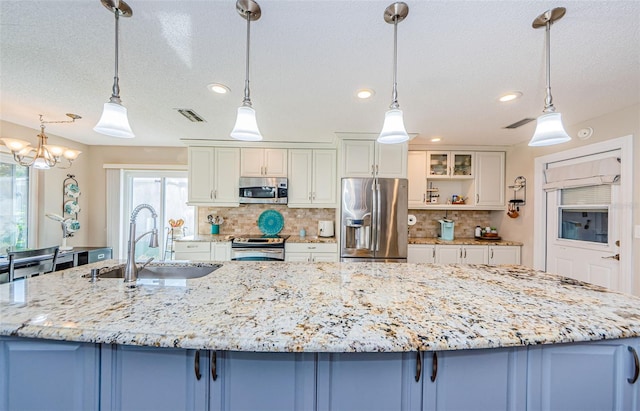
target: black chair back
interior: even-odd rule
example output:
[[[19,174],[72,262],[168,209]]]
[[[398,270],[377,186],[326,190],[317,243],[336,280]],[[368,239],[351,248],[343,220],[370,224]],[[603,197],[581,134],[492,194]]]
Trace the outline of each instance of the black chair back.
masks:
[[[46,248],[8,252],[9,264],[9,282],[13,281],[17,279],[51,272],[55,270],[59,250],[58,246]]]

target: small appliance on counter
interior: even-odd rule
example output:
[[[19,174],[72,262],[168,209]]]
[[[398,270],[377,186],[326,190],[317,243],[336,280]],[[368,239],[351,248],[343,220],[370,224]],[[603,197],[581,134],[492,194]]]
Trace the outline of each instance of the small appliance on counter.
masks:
[[[438,220],[441,226],[441,234],[439,238],[442,240],[450,241],[454,240],[454,222],[455,221],[444,218],[446,219]]]
[[[333,237],[334,235],[334,225],[332,220],[320,220],[318,223],[318,236],[321,237]]]

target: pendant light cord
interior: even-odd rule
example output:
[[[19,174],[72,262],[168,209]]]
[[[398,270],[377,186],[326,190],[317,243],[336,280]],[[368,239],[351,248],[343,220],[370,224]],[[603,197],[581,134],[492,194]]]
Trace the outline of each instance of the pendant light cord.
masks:
[[[389,109],[398,109],[399,105],[397,99],[397,33],[398,17],[397,15],[393,17],[394,25],[394,52],[393,75],[393,81],[392,98],[392,102]]]
[[[246,13],[247,27],[246,55],[246,63],[245,82],[244,97],[243,102],[243,106],[251,107],[252,105],[250,98],[249,75],[249,65],[250,43],[250,30],[251,12],[247,11]]]
[[[114,82],[112,90],[112,95],[110,101],[116,103],[120,104],[121,100],[119,94],[120,89],[119,88],[118,65],[119,45],[119,9],[114,7],[115,23],[115,69]]]
[[[553,102],[551,93],[550,68],[550,36],[551,20],[546,21],[545,34],[545,39],[546,61],[546,91],[545,106],[543,112],[548,113],[555,112],[555,107],[553,106]]]

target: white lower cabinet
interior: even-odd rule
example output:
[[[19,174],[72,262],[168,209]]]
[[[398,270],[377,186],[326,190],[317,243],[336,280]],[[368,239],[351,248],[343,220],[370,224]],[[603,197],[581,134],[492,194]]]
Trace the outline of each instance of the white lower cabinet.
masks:
[[[521,246],[489,246],[489,265],[499,265],[503,264],[516,265],[521,265]]]
[[[637,357],[640,340],[636,338],[628,340],[617,340],[556,345],[549,345],[530,347],[528,362],[528,393],[527,410],[578,410],[582,411],[597,410],[640,410],[638,394],[640,381],[631,382],[638,371]]]
[[[205,241],[177,241],[174,246],[176,260],[205,261],[211,261],[211,242]]]
[[[231,242],[229,241],[218,242],[200,241],[177,241],[174,246],[175,254],[175,260],[204,261],[230,261],[231,257]]]
[[[484,245],[436,245],[436,263],[451,264],[459,263],[468,264],[488,264],[488,247]]]
[[[226,241],[224,242],[215,242],[211,243],[211,260],[216,261],[231,261],[231,241]]]
[[[504,264],[517,265],[521,264],[521,246],[475,245],[409,244],[408,247],[407,262],[412,263],[472,264],[482,264],[499,265]]]
[[[76,410],[99,410],[100,373],[100,347],[94,344],[4,337],[0,337],[0,411],[27,410],[67,411]]]
[[[337,243],[285,243],[285,261],[290,262],[334,262],[338,261],[338,254]]]
[[[436,255],[436,246],[427,244],[409,244],[407,252],[407,263],[434,263]]]
[[[420,410],[421,405],[422,389],[421,384],[416,379],[416,374],[419,370],[416,351],[406,353],[318,353],[317,376],[317,411],[344,410],[350,410],[385,411],[390,410],[405,411]]]
[[[477,411],[524,410],[526,403],[527,365],[527,347],[516,347],[512,348],[433,352],[424,352],[423,397],[423,411],[473,410]]]
[[[223,351],[225,352],[210,352],[211,358],[216,360],[208,362],[215,367],[209,369],[210,386],[209,397],[210,411],[261,410],[314,410],[316,395],[316,353],[268,353]]]

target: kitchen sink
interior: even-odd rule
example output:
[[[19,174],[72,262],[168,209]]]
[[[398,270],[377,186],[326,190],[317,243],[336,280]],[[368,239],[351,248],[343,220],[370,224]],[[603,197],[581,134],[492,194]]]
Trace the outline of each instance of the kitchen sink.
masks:
[[[211,264],[213,265],[201,266],[171,265],[165,266],[147,266],[138,271],[138,279],[193,279],[203,277],[223,266],[220,264]],[[98,275],[98,278],[124,278],[124,265],[107,270],[101,270]],[[91,277],[91,274],[86,274],[82,277]]]

